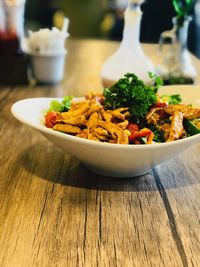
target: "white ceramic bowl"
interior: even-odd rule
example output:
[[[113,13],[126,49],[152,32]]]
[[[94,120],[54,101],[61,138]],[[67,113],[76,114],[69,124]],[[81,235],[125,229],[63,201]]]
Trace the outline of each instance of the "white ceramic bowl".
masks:
[[[51,98],[34,98],[32,99],[26,99],[16,102],[12,107],[12,114],[20,121],[34,128],[39,131],[50,141],[65,152],[70,154],[75,157],[87,166],[90,170],[103,175],[117,177],[129,177],[141,175],[148,172],[151,167],[155,165],[170,159],[190,147],[194,144],[200,141],[200,134],[177,141],[159,144],[143,145],[122,145],[97,142],[72,136],[47,128],[44,124],[44,111],[48,109]],[[173,94],[177,93],[181,94],[184,103],[191,103],[196,106],[200,106],[200,86],[167,86],[160,89],[161,94]]]

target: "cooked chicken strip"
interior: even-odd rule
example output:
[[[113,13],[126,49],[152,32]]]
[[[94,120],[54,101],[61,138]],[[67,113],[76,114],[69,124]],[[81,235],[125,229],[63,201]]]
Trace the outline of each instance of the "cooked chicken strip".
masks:
[[[97,127],[94,132],[95,134],[98,138],[99,139],[102,141],[105,141],[109,139],[110,135],[108,132],[108,131],[101,127]]]
[[[173,114],[171,126],[169,134],[169,138],[165,141],[168,142],[172,141],[177,140],[181,137],[183,130],[183,113],[179,112],[180,111],[175,110],[174,114]]]
[[[155,113],[159,110],[161,109],[159,108],[153,108],[147,113],[146,118],[146,120],[148,124],[151,124],[157,126],[159,119],[159,114]]]
[[[57,124],[54,126],[53,127],[54,130],[70,134],[77,134],[81,133],[81,129],[79,127],[66,124]]]
[[[113,117],[114,118],[118,119],[122,121],[123,121],[127,118],[125,117],[130,113],[128,112],[127,112],[129,108],[120,108],[116,109],[112,111],[111,112],[111,113]]]
[[[85,99],[84,101],[80,101],[72,102],[71,104],[70,111],[72,111],[76,110],[81,107],[81,106],[85,104]]]
[[[127,127],[129,123],[129,121],[127,120],[122,121],[124,122],[120,122],[115,125],[119,126],[121,129],[125,130]]]
[[[86,125],[87,120],[86,119],[84,115],[77,117],[71,117],[67,118],[67,117],[61,121],[64,123],[76,126],[81,126]]]
[[[96,112],[94,112],[90,117],[88,120],[87,124],[87,128],[88,132],[90,132],[94,130],[98,125],[99,119],[99,114]]]
[[[101,104],[97,101],[93,99],[93,100],[90,101],[89,109],[86,111],[85,116],[86,118],[90,116],[92,113],[100,111],[102,108]]]
[[[88,139],[88,134],[86,132],[80,131],[82,132],[76,135],[76,136],[81,138]]]
[[[180,104],[176,105],[169,105],[166,107],[164,109],[167,114],[173,115],[173,114],[175,111],[176,110],[183,113],[184,118],[186,118],[190,120],[198,118],[200,118],[200,109],[191,107],[191,106]]]
[[[87,123],[87,129],[88,139],[93,140],[97,140],[97,141],[99,140],[97,136],[96,136],[94,132],[98,125],[99,119],[100,114],[96,112],[92,113]]]
[[[72,117],[78,117],[85,114],[85,113],[89,108],[89,103],[90,102],[86,101],[82,103],[77,109],[73,110],[70,109],[70,110],[66,112],[62,112],[61,114],[63,119],[69,118]]]
[[[110,110],[105,111],[104,108],[102,111],[101,109],[101,114],[103,118],[105,121],[109,121],[109,123],[112,119],[112,115],[110,111]]]
[[[128,137],[124,131],[119,127],[113,123],[105,121],[99,121],[99,126],[103,127],[105,129],[111,134],[114,139],[116,139],[117,144],[128,144],[129,142]]]

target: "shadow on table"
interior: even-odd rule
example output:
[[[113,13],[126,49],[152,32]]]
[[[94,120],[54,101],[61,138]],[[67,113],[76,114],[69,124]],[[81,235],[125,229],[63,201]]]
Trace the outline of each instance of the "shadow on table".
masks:
[[[96,189],[106,191],[153,191],[158,191],[154,175],[155,171],[151,171],[144,175],[136,177],[126,178],[119,178],[107,177],[96,174],[87,169],[84,165],[77,160],[71,156],[60,151],[55,146],[45,141],[32,146],[25,150],[22,156],[23,160],[23,164],[27,171],[40,178],[50,181],[54,183],[62,184],[64,186],[70,186],[79,188],[92,189]],[[189,186],[195,182],[184,179],[179,179],[177,176],[177,182],[176,180],[166,176],[164,180],[168,180],[164,187],[166,189]]]

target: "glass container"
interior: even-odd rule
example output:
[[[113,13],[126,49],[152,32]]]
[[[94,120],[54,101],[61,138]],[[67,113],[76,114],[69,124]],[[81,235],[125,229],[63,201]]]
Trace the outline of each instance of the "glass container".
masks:
[[[163,78],[165,84],[190,84],[194,83],[196,75],[196,71],[192,63],[189,52],[187,48],[188,27],[191,20],[191,16],[185,16],[181,22],[177,18],[173,18],[173,29],[170,31],[166,31],[162,33],[160,39],[159,44],[159,48],[162,58],[162,62],[157,71],[159,75]]]

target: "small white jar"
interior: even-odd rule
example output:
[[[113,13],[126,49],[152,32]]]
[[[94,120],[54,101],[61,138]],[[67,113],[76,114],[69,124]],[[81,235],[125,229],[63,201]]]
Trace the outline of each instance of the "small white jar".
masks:
[[[64,74],[65,63],[65,59],[67,52],[68,51],[63,51],[63,52],[56,55],[46,55],[34,54],[30,55],[31,59],[31,64],[33,77],[39,82],[42,83],[54,83],[52,84],[58,83],[63,80]]]

